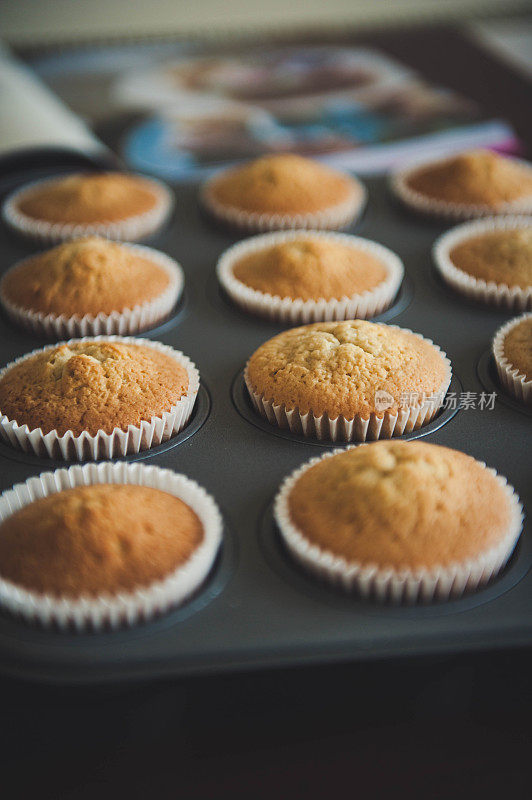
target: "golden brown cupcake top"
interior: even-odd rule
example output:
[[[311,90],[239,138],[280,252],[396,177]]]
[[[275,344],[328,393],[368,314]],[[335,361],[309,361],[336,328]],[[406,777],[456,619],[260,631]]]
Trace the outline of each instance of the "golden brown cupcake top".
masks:
[[[414,171],[407,179],[407,183],[410,188],[432,199],[461,204],[485,205],[495,207],[501,204],[518,200],[532,195],[532,171],[509,159],[489,151],[478,150],[465,153],[436,164],[425,166]]]
[[[2,290],[7,300],[19,307],[29,311],[66,316],[120,312],[150,301],[164,293],[171,283],[168,273],[155,262],[126,246],[96,237],[91,237],[66,243],[27,259],[8,272],[2,282]]]
[[[512,287],[517,286],[523,289],[532,286],[532,228],[516,228],[487,232],[463,241],[456,245],[450,252],[449,257],[456,267],[478,279]]]
[[[333,419],[340,415],[350,420],[357,414],[368,416],[375,411],[375,393],[380,390],[388,392],[395,400],[389,410],[397,410],[405,393],[418,393],[421,402],[422,395],[429,395],[441,388],[447,374],[447,367],[440,353],[435,346],[410,332],[385,325],[359,320],[339,322],[322,322],[287,330],[264,343],[251,357],[248,364],[248,380],[254,390],[268,400],[305,413],[310,410],[318,417],[325,413]]]
[[[24,507],[0,524],[0,576],[29,590],[61,597],[95,596],[136,590],[164,578],[188,560],[204,538],[203,526],[194,511],[181,500],[165,492],[144,486],[104,484],[70,489],[38,500]]]
[[[283,242],[248,254],[236,262],[233,268],[233,277],[255,290],[284,298],[310,300],[329,299],[339,299],[373,289],[385,280],[388,273],[382,262],[369,253],[355,246],[328,239],[302,238]]]
[[[508,498],[494,475],[473,458],[458,451],[426,443],[385,441],[357,447],[321,461],[307,470],[296,482],[288,497],[289,514],[294,525],[311,543],[349,561],[382,567],[407,568],[445,566],[473,558],[497,545],[511,524],[511,510]]]
[[[527,317],[519,323],[512,327],[504,339],[503,344],[503,350],[505,356],[513,367],[518,369],[520,374],[524,374],[527,381],[532,379],[532,317]]]
[[[214,180],[211,186],[212,195],[222,205],[250,212],[276,214],[300,214],[316,212],[339,205],[349,200],[353,194],[354,182],[347,176],[306,158],[290,154],[264,156],[237,168],[227,171]]]
[[[61,223],[84,224],[119,221],[151,211],[156,205],[158,201],[153,182],[138,176],[110,172],[106,173],[76,174],[52,180],[25,192],[18,203],[19,210],[31,218],[52,223]]]
[[[70,430],[77,436],[85,431],[94,436],[100,429],[110,434],[114,428],[127,429],[128,425],[139,426],[141,422],[168,411],[187,391],[189,384],[187,370],[172,357],[149,346],[101,340],[66,344],[41,351],[10,368],[0,379],[0,412],[21,426],[27,425],[30,430],[41,428],[44,434],[55,429],[61,435]]]

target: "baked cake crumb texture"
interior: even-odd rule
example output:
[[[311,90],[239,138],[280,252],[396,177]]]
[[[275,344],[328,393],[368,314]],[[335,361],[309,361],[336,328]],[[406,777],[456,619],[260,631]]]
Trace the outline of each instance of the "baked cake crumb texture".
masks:
[[[193,509],[176,497],[160,490],[142,486],[103,484],[71,489],[47,496],[24,507],[0,524],[0,576],[29,590],[61,597],[95,596],[135,590],[162,579],[187,561],[204,538],[203,526]]]
[[[8,300],[20,308],[46,314],[73,316],[109,314],[115,311],[121,312],[152,300],[163,294],[170,284],[169,275],[161,266],[128,246],[97,237],[88,237],[62,244],[28,259],[7,273],[2,283],[2,290]]]
[[[116,428],[127,430],[128,425],[139,426],[141,422],[168,411],[188,390],[189,381],[186,369],[172,357],[149,346],[102,340],[66,344],[40,352],[10,368],[0,379],[0,413],[21,425],[27,424],[30,430],[40,428],[44,434],[55,429],[60,436],[70,430],[77,436],[85,431],[94,436],[101,430],[109,434]]]
[[[76,174],[50,181],[44,186],[38,186],[25,193],[18,203],[20,211],[32,218],[54,223],[63,223],[84,224],[119,221],[151,211],[159,203],[151,181],[138,176],[109,172],[108,173]]]
[[[407,180],[408,186],[412,189],[427,197],[452,203],[484,205],[495,207],[503,203],[515,201],[532,195],[532,171],[513,161],[490,151],[479,150],[467,152],[434,165],[421,167],[410,175]]]
[[[532,317],[527,317],[511,329],[504,339],[503,346],[504,355],[513,367],[518,369],[520,374],[524,374],[526,380],[532,380]]]
[[[295,526],[312,543],[347,560],[397,569],[442,566],[475,558],[498,544],[512,525],[510,501],[495,476],[470,456],[455,450],[426,443],[385,441],[360,446],[321,461],[309,469],[297,480],[288,497],[290,517]]]
[[[440,389],[447,374],[447,366],[441,354],[435,346],[413,333],[382,324],[373,323],[363,320],[315,323],[285,331],[264,343],[251,357],[248,364],[248,378],[254,390],[276,403],[282,404],[288,409],[297,408],[302,414],[310,410],[318,417],[325,413],[333,420],[339,415],[351,420],[357,414],[368,416],[375,411],[375,393],[380,390],[385,391],[395,399],[395,404],[390,405],[390,410],[398,410],[404,392],[429,395]]]
[[[386,279],[388,273],[384,265],[377,257],[355,246],[329,239],[303,238],[287,241],[247,254],[234,264],[233,273],[235,278],[256,291],[284,298],[308,300],[339,299],[374,289]]]
[[[449,256],[453,264],[459,269],[478,279],[500,285],[515,286],[526,289],[532,286],[532,227],[524,228],[520,227],[487,232],[464,240],[451,249]]]
[[[316,212],[337,206],[349,200],[353,194],[355,184],[348,176],[324,166],[317,162],[300,156],[289,154],[282,154],[263,157],[222,174],[212,184],[211,191],[216,200],[226,206],[252,212],[263,213],[300,214]]]

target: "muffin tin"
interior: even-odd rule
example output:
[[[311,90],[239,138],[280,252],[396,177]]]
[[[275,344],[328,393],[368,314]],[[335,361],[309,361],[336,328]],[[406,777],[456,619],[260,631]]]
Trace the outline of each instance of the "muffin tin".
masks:
[[[207,583],[187,604],[151,622],[115,632],[77,634],[39,629],[0,612],[0,671],[41,682],[90,683],[220,672],[224,670],[462,651],[523,645],[532,639],[532,524],[527,520],[515,553],[500,576],[479,592],[446,603],[403,607],[380,605],[337,593],[306,577],[284,552],[272,519],[271,502],[283,477],[327,446],[272,427],[252,411],[240,378],[247,358],[264,341],[282,330],[281,326],[245,315],[232,307],[215,284],[214,271],[219,254],[239,238],[211,225],[199,209],[197,185],[175,186],[176,208],[169,226],[147,243],[179,261],[186,275],[185,293],[177,313],[145,335],[181,350],[197,364],[203,383],[191,422],[176,439],[136,456],[192,477],[217,499],[225,520],[224,545]],[[503,395],[488,354],[494,332],[513,315],[477,305],[451,293],[434,275],[430,257],[433,242],[448,226],[414,217],[395,204],[384,179],[366,180],[369,198],[364,216],[350,231],[386,245],[403,259],[407,278],[397,302],[380,318],[432,338],[453,361],[453,392],[499,392],[493,410],[465,409],[444,411],[427,427],[410,435],[463,450],[493,467],[515,487],[526,509],[532,504],[532,460],[530,456],[530,414]],[[26,455],[0,444],[0,490],[63,464]],[[2,365],[46,342],[15,328],[4,316],[0,316],[0,361]],[[31,248],[2,229],[0,272],[31,252]],[[19,171],[0,186],[3,194],[25,181],[58,172],[57,161],[52,169]]]

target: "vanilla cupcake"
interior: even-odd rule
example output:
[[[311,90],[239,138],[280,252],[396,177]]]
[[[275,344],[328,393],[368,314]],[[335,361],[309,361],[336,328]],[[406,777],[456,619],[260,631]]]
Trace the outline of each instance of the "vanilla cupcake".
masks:
[[[112,334],[132,334],[157,324],[169,315],[181,294],[183,285],[183,272],[178,264],[163,254],[148,248],[117,243],[101,238],[91,237],[65,243],[18,263],[7,272],[0,281],[0,303],[13,321],[37,334],[58,338],[62,336]]]
[[[214,563],[222,538],[222,522],[216,503],[199,485],[184,476],[157,467],[117,462],[73,467],[43,474],[0,494],[0,606],[33,622],[65,628],[113,628],[147,620],[187,600],[205,581]]]
[[[451,364],[440,349],[429,340],[406,329],[359,320],[317,323],[287,330],[264,343],[251,357],[246,366],[244,378],[254,409],[274,425],[321,440],[344,441],[364,441],[401,435],[421,427],[433,419],[441,407],[451,379]]]
[[[473,300],[508,310],[526,310],[532,308],[532,217],[516,216],[487,219],[460,225],[444,234],[436,241],[433,252],[435,265],[444,281],[459,293]]]
[[[283,154],[263,157],[238,167],[228,169],[216,175],[205,184],[202,190],[202,202],[207,211],[222,223],[248,231],[260,231],[301,228],[308,229],[338,229],[349,225],[360,213],[365,202],[365,189],[355,178],[331,169],[315,161],[295,155]]]
[[[191,361],[181,353],[157,342],[141,339],[113,337],[97,337],[70,341],[35,351],[10,364],[0,372],[0,437],[13,447],[42,456],[75,460],[115,457],[151,448],[176,435],[187,423],[192,411],[199,387],[199,375]]]
[[[306,463],[283,482],[275,502],[275,518],[282,538],[291,556],[306,569],[326,581],[347,590],[393,602],[446,599],[480,587],[500,571],[512,553],[522,528],[522,510],[517,496],[505,480],[484,464],[461,452],[444,447],[418,442],[380,442],[333,453]]]
[[[217,275],[222,288],[233,302],[247,312],[290,324],[297,324],[315,321],[373,317],[389,307],[397,294],[404,272],[403,264],[396,255],[381,245],[361,238],[343,234],[298,232],[272,233],[251,238],[232,247],[221,256],[217,266]]]
[[[528,313],[514,319],[502,326],[495,335],[492,347],[494,357],[500,381],[505,390],[522,403],[528,405],[532,405],[532,313]]]
[[[3,207],[3,220],[17,233],[44,243],[54,243],[87,236],[97,235],[112,239],[135,241],[150,235],[162,226],[172,210],[173,200],[169,189],[156,179],[116,172],[75,174],[43,180],[24,186],[9,196]]]
[[[526,162],[496,154],[487,150],[478,150],[410,166],[400,170],[393,175],[391,181],[392,190],[400,200],[412,210],[431,215],[457,220],[499,214],[528,213],[532,212],[532,167]]]

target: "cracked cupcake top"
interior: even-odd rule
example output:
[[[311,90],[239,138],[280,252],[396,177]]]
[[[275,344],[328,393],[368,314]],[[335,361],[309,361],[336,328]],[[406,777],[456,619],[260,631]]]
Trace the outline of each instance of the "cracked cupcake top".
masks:
[[[150,180],[138,176],[110,172],[104,173],[75,174],[48,181],[44,184],[24,192],[18,202],[18,209],[30,218],[53,223],[77,223],[81,224],[100,223],[119,221],[151,211],[157,205],[158,199]]]
[[[317,323],[285,331],[264,343],[250,358],[247,368],[247,379],[252,388],[266,399],[304,413],[310,410],[318,417],[325,413],[333,420],[339,415],[351,420],[357,414],[367,416],[376,411],[375,396],[378,391],[385,391],[394,399],[389,408],[395,412],[399,407],[403,393],[416,393],[420,396],[431,395],[442,387],[448,373],[446,362],[436,347],[413,333],[386,325],[359,320],[341,322],[329,322]]]
[[[426,443],[385,441],[360,446],[321,460],[303,473],[291,489],[288,499],[290,519],[301,534],[313,544],[349,561],[399,569],[442,566],[475,558],[497,545],[509,529],[511,521],[510,501],[494,475],[472,457],[455,450]]]
[[[331,299],[341,299],[373,289],[386,279],[388,272],[382,262],[374,256],[355,246],[330,239],[306,238],[302,235],[301,239],[286,241],[249,253],[236,262],[233,268],[233,274],[235,278],[256,291],[285,298],[308,300]]]
[[[432,199],[461,204],[486,205],[495,207],[502,203],[515,201],[532,195],[532,171],[526,169],[523,165],[489,151],[478,150],[464,153],[433,165],[426,165],[412,172],[407,179],[407,183],[410,188]]]
[[[215,200],[223,205],[249,212],[272,214],[300,214],[316,212],[339,205],[349,200],[358,189],[354,181],[348,176],[324,166],[317,162],[300,156],[289,154],[282,154],[263,157],[239,167],[226,171],[212,181],[210,190]]]
[[[147,346],[102,340],[67,344],[47,349],[25,359],[8,370],[0,379],[0,415],[5,415],[20,426],[27,425],[30,430],[40,428],[44,434],[55,429],[61,435],[70,430],[77,436],[85,431],[94,436],[100,429],[109,434],[116,428],[127,430],[128,425],[139,426],[141,422],[168,411],[187,392],[189,384],[187,370],[169,355]]]
[[[96,237],[90,237],[66,243],[25,260],[7,273],[1,284],[2,291],[8,301],[25,310],[49,314],[73,316],[109,314],[115,311],[121,312],[147,302],[163,294],[170,284],[170,278],[162,267],[127,246]]]
[[[526,289],[532,286],[532,228],[511,228],[487,232],[462,241],[453,248],[449,254],[450,259],[456,267],[478,279],[511,287],[516,286]]]
[[[180,499],[158,489],[134,485],[101,484],[65,490],[38,500],[24,507],[0,524],[0,576],[29,590],[64,597],[94,596],[134,590],[164,578],[188,559],[204,538],[203,526],[194,511]]]

